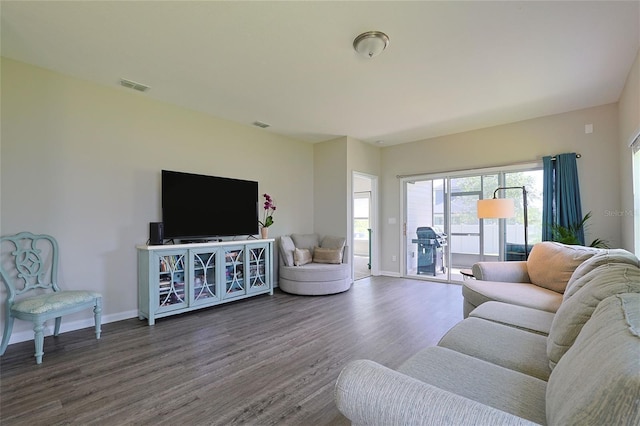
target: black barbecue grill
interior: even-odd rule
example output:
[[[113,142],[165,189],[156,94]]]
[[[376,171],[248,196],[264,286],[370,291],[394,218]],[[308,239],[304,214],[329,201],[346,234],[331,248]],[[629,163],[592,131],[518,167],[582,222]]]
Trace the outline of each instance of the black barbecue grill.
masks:
[[[418,247],[418,257],[417,274],[427,274],[435,276],[439,273],[445,273],[446,268],[444,264],[443,247],[447,245],[447,235],[436,231],[431,227],[418,227],[416,233],[418,238],[412,240],[412,243],[416,243]]]

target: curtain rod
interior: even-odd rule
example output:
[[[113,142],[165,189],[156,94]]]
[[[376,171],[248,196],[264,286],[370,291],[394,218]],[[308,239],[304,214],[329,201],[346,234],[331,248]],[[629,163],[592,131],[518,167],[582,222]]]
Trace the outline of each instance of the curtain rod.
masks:
[[[507,164],[488,166],[475,169],[461,169],[441,171],[416,173],[408,174],[396,175],[396,178],[401,179],[434,174],[441,173],[452,173],[480,171],[488,169],[500,168],[513,166],[528,165],[535,163],[542,164],[542,157],[536,160],[519,162]],[[581,158],[581,154],[577,153],[575,158]],[[556,156],[552,156],[552,161],[556,161]]]
[[[581,158],[581,154],[577,153],[576,152],[576,157],[577,159]],[[556,156],[552,156],[551,159],[553,161],[557,160],[556,159]]]

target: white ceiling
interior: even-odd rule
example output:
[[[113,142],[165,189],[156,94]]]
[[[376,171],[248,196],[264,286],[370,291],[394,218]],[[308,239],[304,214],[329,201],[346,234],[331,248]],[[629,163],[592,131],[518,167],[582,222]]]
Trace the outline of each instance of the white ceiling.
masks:
[[[42,1],[1,1],[1,55],[125,91],[118,83],[121,77],[152,86],[145,96],[248,125],[257,120],[271,124],[269,131],[312,142],[347,135],[372,143],[396,144],[616,102],[640,45],[640,2],[446,1],[361,1],[229,2],[207,1]],[[360,32],[381,30],[390,36],[389,48],[379,56],[368,60],[355,54],[351,42]]]

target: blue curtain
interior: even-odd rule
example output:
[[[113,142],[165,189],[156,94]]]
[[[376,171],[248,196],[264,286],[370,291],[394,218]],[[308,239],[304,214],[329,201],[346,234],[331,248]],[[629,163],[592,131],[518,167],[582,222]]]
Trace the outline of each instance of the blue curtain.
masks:
[[[543,223],[542,230],[542,241],[548,241],[552,240],[551,224],[554,224],[554,190],[553,192],[554,184],[554,162],[551,156],[545,156],[543,159],[543,199],[542,222]]]
[[[577,168],[576,154],[574,153],[556,155],[556,185],[555,192],[556,220],[559,225],[566,227],[580,222],[583,218],[582,213]],[[581,244],[585,245],[584,233],[581,228],[578,235]]]
[[[555,161],[550,157],[543,157],[543,171],[544,175],[543,188],[543,240],[551,240],[551,225],[555,224],[566,227],[579,223],[583,219],[581,206],[576,157],[576,153],[567,153],[556,156]],[[585,245],[584,232],[580,230],[578,236],[581,244]]]

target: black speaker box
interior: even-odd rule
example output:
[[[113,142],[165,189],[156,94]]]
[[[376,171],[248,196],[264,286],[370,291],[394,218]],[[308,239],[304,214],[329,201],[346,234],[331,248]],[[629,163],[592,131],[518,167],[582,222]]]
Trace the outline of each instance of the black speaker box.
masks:
[[[150,222],[149,227],[149,245],[163,245],[164,236],[163,227],[163,222]]]

